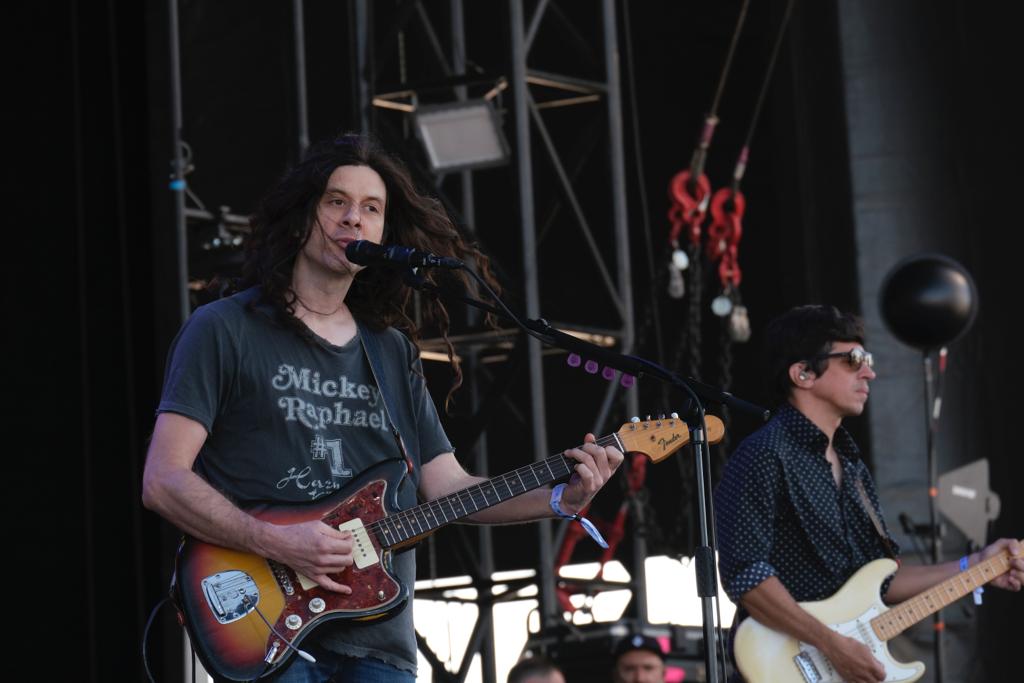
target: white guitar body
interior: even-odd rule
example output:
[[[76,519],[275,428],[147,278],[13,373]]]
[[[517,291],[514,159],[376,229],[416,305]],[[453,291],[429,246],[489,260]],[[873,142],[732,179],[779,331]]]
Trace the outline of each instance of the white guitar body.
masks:
[[[885,578],[896,571],[897,563],[887,559],[880,559],[867,564],[852,576],[836,594],[822,601],[799,603],[801,607],[835,631],[864,643],[886,670],[885,682],[917,681],[926,669],[921,662],[904,663],[894,660],[889,654],[886,642],[879,638],[869,622],[889,609],[880,601],[880,590]],[[738,668],[748,683],[841,683],[841,679],[826,658],[815,648],[763,625],[752,618],[746,618],[736,633],[734,647]]]

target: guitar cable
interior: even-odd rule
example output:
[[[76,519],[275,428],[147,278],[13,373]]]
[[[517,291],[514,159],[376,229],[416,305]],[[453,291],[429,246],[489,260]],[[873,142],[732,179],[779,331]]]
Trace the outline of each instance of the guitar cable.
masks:
[[[294,652],[307,661],[314,664],[318,661],[309,653],[296,647],[278,631],[274,627],[261,612],[254,602],[253,604],[248,594],[243,597],[242,602],[250,606],[263,621],[271,632],[279,638],[287,648],[291,648]],[[269,657],[273,652],[268,652]],[[270,663],[268,660],[268,667]]]
[[[157,614],[162,606],[166,603],[170,602],[170,597],[165,597],[154,606],[147,620],[144,630],[141,647],[142,660],[147,677],[151,683],[155,683],[155,680],[151,672],[148,660],[147,647],[151,627]]]

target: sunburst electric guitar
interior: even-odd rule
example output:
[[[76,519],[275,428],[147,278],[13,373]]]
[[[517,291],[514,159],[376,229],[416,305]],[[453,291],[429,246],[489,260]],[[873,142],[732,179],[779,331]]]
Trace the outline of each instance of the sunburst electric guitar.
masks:
[[[880,601],[880,589],[885,578],[897,570],[896,562],[888,559],[874,560],[860,569],[831,597],[821,601],[799,603],[801,607],[839,633],[864,643],[886,670],[885,682],[906,682],[918,680],[926,670],[922,662],[900,663],[888,653],[887,642],[911,626],[1009,570],[1011,555],[1004,551],[894,607],[888,608]],[[815,648],[765,626],[752,618],[747,618],[738,627],[734,645],[737,667],[749,683],[841,683],[841,679],[828,660]]]
[[[283,525],[318,520],[354,535],[354,565],[331,578],[352,588],[349,596],[327,590],[284,565],[249,553],[231,550],[186,537],[177,556],[174,591],[182,618],[195,649],[207,670],[229,680],[248,681],[266,676],[280,669],[292,656],[300,642],[322,623],[334,620],[361,621],[384,618],[399,611],[410,597],[410,587],[401,584],[391,571],[391,553],[412,544],[434,530],[539,487],[570,477],[576,462],[559,454],[411,509],[398,510],[397,489],[406,469],[403,460],[387,460],[369,469],[335,494],[310,504],[249,509],[248,513],[262,520]],[[618,432],[598,440],[598,444],[614,446],[623,452],[641,452],[656,463],[689,442],[688,426],[678,417],[626,423]],[[714,443],[721,439],[725,429],[720,419],[708,415],[708,441]]]

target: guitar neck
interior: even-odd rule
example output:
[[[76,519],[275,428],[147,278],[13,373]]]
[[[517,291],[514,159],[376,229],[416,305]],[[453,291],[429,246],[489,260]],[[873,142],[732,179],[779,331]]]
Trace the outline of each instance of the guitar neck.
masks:
[[[1010,569],[1011,555],[1005,551],[972,567],[888,610],[871,621],[872,627],[882,640],[889,640],[923,619],[929,616],[1006,572]]]
[[[383,518],[367,526],[373,531],[383,547],[387,548],[401,545],[431,532],[445,525],[465,518],[547,484],[565,479],[571,475],[577,462],[559,454],[466,488],[451,494]],[[612,446],[625,450],[617,435],[613,434],[597,440],[597,445]]]

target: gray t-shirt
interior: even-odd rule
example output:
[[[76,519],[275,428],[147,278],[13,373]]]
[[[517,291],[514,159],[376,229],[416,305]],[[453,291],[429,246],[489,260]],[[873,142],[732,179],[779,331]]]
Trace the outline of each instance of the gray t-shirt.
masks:
[[[195,471],[239,506],[265,502],[292,503],[313,500],[340,489],[369,466],[387,459],[401,457],[390,428],[385,407],[359,337],[339,348],[318,337],[309,342],[277,322],[269,308],[256,303],[260,289],[254,288],[196,309],[172,343],[159,411],[179,413],[200,422],[209,433],[195,464]],[[407,377],[406,386],[388,387],[396,423],[415,432],[402,435],[415,470],[400,489],[399,502],[404,509],[415,504],[421,464],[452,450],[425,385],[416,348],[401,332],[391,329],[378,333],[388,377]],[[311,636],[328,649],[347,655],[375,657],[405,670],[416,671],[416,651],[410,599],[409,606],[389,621],[355,625],[338,622],[324,624]],[[416,577],[414,552],[396,554],[393,567],[410,592]]]

